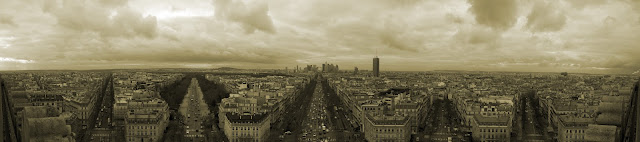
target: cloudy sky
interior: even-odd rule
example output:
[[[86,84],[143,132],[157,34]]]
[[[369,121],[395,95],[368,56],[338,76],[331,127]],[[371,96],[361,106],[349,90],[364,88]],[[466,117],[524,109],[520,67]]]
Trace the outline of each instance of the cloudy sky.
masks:
[[[180,0],[0,0],[0,70],[53,69],[153,68],[201,68],[224,67],[251,68],[292,68],[296,65],[317,64],[328,62],[340,65],[340,69],[371,69],[372,58],[378,49],[382,71],[405,70],[409,71],[432,70],[559,71],[597,73],[632,73],[640,70],[640,1],[636,0]]]

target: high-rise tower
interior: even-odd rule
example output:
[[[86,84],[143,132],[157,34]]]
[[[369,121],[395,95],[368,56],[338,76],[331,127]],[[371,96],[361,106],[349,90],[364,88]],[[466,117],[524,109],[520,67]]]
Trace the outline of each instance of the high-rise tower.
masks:
[[[356,67],[354,67],[354,74],[352,75],[357,75],[358,73],[358,68]]]
[[[373,73],[374,77],[379,77],[379,58],[377,56],[377,48],[376,51],[376,55],[373,59]]]

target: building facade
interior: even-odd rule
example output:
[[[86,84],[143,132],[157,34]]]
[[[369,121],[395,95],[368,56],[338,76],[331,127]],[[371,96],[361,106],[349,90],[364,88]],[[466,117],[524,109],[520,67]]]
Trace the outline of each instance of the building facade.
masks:
[[[561,142],[576,142],[585,141],[586,133],[588,129],[589,124],[591,124],[595,122],[593,118],[581,118],[570,116],[559,116],[560,121],[559,121],[557,125],[558,127],[558,141]]]
[[[265,141],[268,134],[270,128],[269,115],[267,114],[253,114],[245,113],[241,114],[239,113],[227,112],[222,120],[224,124],[222,128],[226,136],[230,142],[261,142]]]
[[[151,110],[130,110],[125,121],[125,134],[127,142],[155,142],[161,139],[168,124],[168,115],[166,112],[162,112]]]
[[[33,94],[28,96],[29,97],[28,99],[32,106],[50,106],[56,108],[59,112],[63,112],[64,102],[62,95],[56,94]]]
[[[483,142],[507,142],[511,141],[512,122],[511,117],[506,115],[494,116],[490,117],[481,115],[475,115],[474,120],[472,126],[472,137],[474,141]]]
[[[366,140],[370,142],[406,142],[410,141],[411,136],[411,132],[410,117],[406,116],[395,115],[379,114],[368,114],[365,118],[364,127],[363,127]]]

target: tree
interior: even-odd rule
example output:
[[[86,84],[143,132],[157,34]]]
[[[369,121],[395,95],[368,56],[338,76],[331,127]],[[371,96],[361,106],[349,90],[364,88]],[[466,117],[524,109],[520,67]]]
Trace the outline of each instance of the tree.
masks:
[[[566,76],[568,76],[568,73],[566,72],[562,72],[561,75]]]

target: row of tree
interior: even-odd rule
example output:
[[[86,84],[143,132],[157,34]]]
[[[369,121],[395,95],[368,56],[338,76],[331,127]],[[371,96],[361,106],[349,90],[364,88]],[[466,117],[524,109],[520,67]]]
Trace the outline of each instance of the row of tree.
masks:
[[[188,87],[189,87],[192,76],[188,75],[181,79],[183,80],[178,81],[175,83],[168,85],[163,88],[161,88],[160,94],[163,99],[168,103],[170,110],[178,110],[179,106],[187,92]]]

